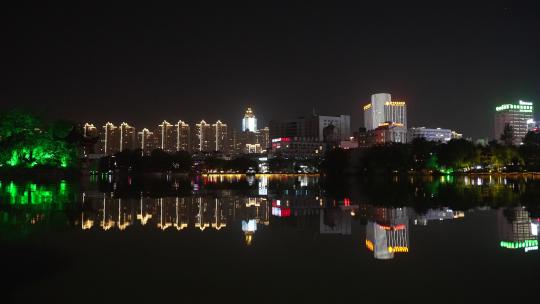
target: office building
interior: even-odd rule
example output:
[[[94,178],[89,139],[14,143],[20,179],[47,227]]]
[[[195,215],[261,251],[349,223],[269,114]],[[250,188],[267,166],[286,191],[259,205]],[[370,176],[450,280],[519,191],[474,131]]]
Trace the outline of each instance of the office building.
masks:
[[[177,148],[177,139],[175,135],[175,130],[174,125],[165,120],[160,124],[158,126],[158,133],[160,148],[164,151],[170,153],[174,153]]]
[[[257,142],[261,147],[262,150],[265,151],[268,149],[270,142],[269,133],[269,129],[268,127],[264,127],[266,128],[259,129],[257,133]]]
[[[285,137],[283,138],[276,138],[272,139],[272,147],[270,152],[270,156],[280,156],[286,158],[301,159],[305,159],[322,157],[326,148],[326,144],[322,142],[301,137]]]
[[[296,137],[308,139],[314,141],[324,142],[324,128],[325,128],[331,125],[335,127],[335,131],[339,141],[349,139],[351,135],[350,126],[350,115],[326,116],[313,114],[307,117],[301,117],[297,119],[280,121],[274,120],[269,123],[269,138],[272,139],[286,137]]]
[[[190,134],[191,136],[190,128],[189,124],[186,123],[181,120],[179,120],[177,124],[173,127],[175,127],[176,139],[176,151],[186,151],[190,152],[191,150],[191,141]]]
[[[100,143],[101,143],[100,148],[100,153],[107,155],[112,155],[119,152],[119,132],[118,127],[113,124],[114,123],[107,122],[103,127],[102,133],[100,137],[101,138]]]
[[[539,127],[539,122],[534,120],[535,119],[530,119],[528,120],[527,121],[527,131],[539,132],[540,128]]]
[[[435,128],[417,127],[413,127],[408,130],[407,137],[407,142],[411,142],[417,138],[422,138],[428,141],[440,142],[444,143],[449,141],[453,138],[456,133],[449,129]]]
[[[127,123],[123,122],[119,127],[119,151],[130,150],[131,150],[135,149],[136,145],[136,135],[135,128]]]
[[[366,140],[368,146],[379,145],[393,143],[407,143],[407,130],[402,124],[398,123],[385,123],[372,130],[368,130]]]
[[[247,108],[243,119],[242,120],[242,131],[245,132],[247,131],[252,132],[256,132],[257,130],[257,120],[251,108]]]
[[[512,142],[515,146],[521,144],[528,130],[528,121],[534,120],[533,113],[533,103],[521,100],[516,104],[504,104],[496,107],[495,119],[494,134],[496,140],[500,140],[506,125],[509,125],[513,130],[514,137]]]
[[[367,131],[373,130],[386,123],[392,123],[401,124],[407,129],[407,121],[406,104],[402,101],[392,101],[391,94],[385,93],[379,93],[371,95],[371,102],[367,104],[363,107],[364,111],[364,125]]]

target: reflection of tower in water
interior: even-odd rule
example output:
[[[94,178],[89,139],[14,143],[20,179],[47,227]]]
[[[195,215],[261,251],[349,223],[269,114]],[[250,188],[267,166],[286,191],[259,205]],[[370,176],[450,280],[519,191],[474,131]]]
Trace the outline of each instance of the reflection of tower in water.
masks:
[[[522,249],[526,252],[533,250],[538,250],[538,223],[531,220],[529,212],[523,207],[513,207],[515,208],[500,209],[497,214],[497,218],[499,230],[500,244],[501,247],[509,249]]]
[[[405,253],[409,251],[409,218],[407,208],[375,208],[374,219],[368,221],[366,229],[366,247],[373,252],[376,259],[393,259],[395,253]]]
[[[167,197],[155,198],[142,196],[134,200],[127,198],[114,198],[114,193],[101,193],[97,196],[90,195],[84,197],[84,207],[80,215],[80,227],[84,230],[91,229],[97,222],[102,230],[109,230],[116,227],[120,230],[128,229],[137,222],[142,226],[151,226],[163,230],[174,227],[179,231],[190,226],[202,230],[209,228],[221,230],[229,226],[229,221],[244,220],[255,220],[257,224],[269,225],[269,209],[266,197],[242,197],[223,192],[223,197],[206,196],[176,197]]]
[[[139,212],[136,216],[139,221],[140,219],[140,221],[143,226],[147,224],[150,219],[152,218],[152,214],[148,213],[148,211],[145,215],[143,208],[143,201],[144,199],[141,192],[140,203],[140,214]]]
[[[202,197],[197,197],[195,200],[198,207],[198,212],[196,216],[195,227],[200,229],[202,231],[206,228],[210,227],[210,224],[204,222],[205,213],[206,209],[206,205]]]
[[[245,241],[248,246],[252,244],[253,238],[254,235],[257,229],[257,223],[255,219],[250,219],[246,221],[244,219],[242,222],[242,230],[244,233],[245,237]]]

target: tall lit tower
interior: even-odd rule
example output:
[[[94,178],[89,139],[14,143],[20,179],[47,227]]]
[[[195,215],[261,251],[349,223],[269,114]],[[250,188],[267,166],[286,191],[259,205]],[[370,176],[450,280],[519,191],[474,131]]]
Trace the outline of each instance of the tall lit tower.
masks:
[[[136,135],[135,128],[124,121],[119,127],[119,151],[124,151],[122,150],[130,149],[128,150],[134,149],[135,145]]]
[[[401,124],[405,129],[407,126],[406,103],[402,101],[392,101],[391,94],[385,93],[379,93],[371,95],[371,102],[367,104],[363,107],[364,111],[364,125],[367,130],[372,130],[386,123],[395,124]]]
[[[119,144],[118,127],[112,123],[108,122],[103,126],[103,135],[101,141],[102,145],[101,146],[102,153],[107,155],[111,155],[119,151]]]
[[[194,149],[198,151],[211,151],[215,148],[212,144],[214,140],[212,135],[213,131],[212,125],[207,123],[203,120],[199,123],[195,124],[195,135],[196,139],[194,143]]]
[[[190,125],[180,120],[175,126],[176,132],[176,140],[177,144],[176,149],[178,151],[182,150],[185,151],[190,151]]]
[[[97,128],[91,123],[85,123],[83,126],[83,136],[86,137],[94,137],[98,136]]]
[[[257,130],[257,120],[251,108],[248,107],[242,120],[242,131],[256,132]]]
[[[174,135],[174,126],[170,123],[168,121],[164,120],[160,125],[158,125],[160,133],[159,135],[160,143],[160,147],[163,151],[171,153],[176,151],[176,148],[177,144],[176,139]]]
[[[211,125],[215,136],[215,143],[214,150],[217,151],[226,151],[227,149],[227,125],[218,120],[215,124]]]
[[[141,150],[142,154],[143,155],[148,155],[156,148],[157,148],[155,137],[153,132],[146,128],[145,128],[138,132],[139,141]]]

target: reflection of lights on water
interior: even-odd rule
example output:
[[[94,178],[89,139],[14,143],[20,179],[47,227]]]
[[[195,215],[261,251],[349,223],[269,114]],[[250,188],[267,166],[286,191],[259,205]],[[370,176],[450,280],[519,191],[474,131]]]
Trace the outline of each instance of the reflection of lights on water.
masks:
[[[242,231],[245,232],[256,232],[257,228],[257,224],[255,219],[251,219],[247,221],[243,220],[242,223]]]

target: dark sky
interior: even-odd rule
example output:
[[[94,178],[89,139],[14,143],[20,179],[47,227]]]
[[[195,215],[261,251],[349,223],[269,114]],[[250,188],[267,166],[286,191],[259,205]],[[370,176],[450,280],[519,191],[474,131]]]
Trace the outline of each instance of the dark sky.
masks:
[[[362,125],[362,106],[374,92],[390,92],[394,98],[407,101],[409,126],[424,126],[453,128],[475,138],[492,135],[494,105],[524,99],[540,103],[540,13],[533,4],[491,1],[484,4],[432,1],[430,6],[403,1],[397,6],[391,2],[377,1],[378,5],[367,5],[360,1],[354,6],[335,6],[329,0],[324,7],[313,4],[275,4],[269,1],[252,1],[249,6],[224,1],[221,7],[206,1],[197,6],[162,7],[146,2],[144,6],[135,7],[131,5],[103,6],[87,1],[87,6],[49,6],[3,7],[1,11],[1,65],[0,104],[2,109],[17,105],[31,107],[48,116],[101,123],[110,120],[117,123],[127,121],[138,127],[150,127],[162,120],[222,120],[239,129],[244,107],[252,105],[262,126],[274,118],[290,118],[309,113],[315,108],[320,114],[351,114],[354,128]]]

